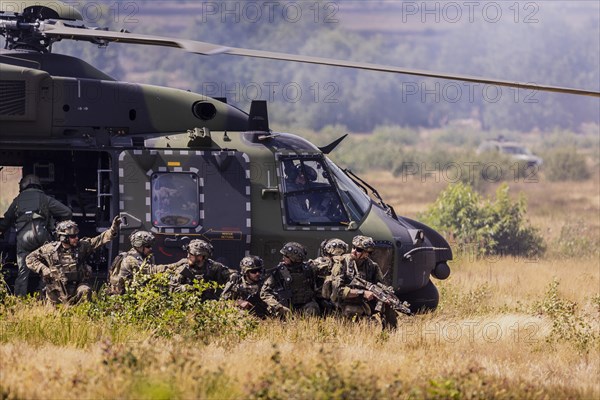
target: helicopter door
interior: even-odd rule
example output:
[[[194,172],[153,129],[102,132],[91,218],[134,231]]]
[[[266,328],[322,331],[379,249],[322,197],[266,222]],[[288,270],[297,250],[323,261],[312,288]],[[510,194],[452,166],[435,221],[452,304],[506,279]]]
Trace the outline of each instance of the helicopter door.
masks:
[[[204,239],[214,246],[213,258],[234,268],[250,249],[251,210],[249,165],[246,154],[234,151],[127,150],[121,153],[119,159],[119,174],[120,210],[125,219],[120,240],[120,249],[129,249],[128,235],[136,230],[151,230],[156,236],[154,254],[157,263],[168,263],[176,261],[185,256],[184,246],[192,239]]]

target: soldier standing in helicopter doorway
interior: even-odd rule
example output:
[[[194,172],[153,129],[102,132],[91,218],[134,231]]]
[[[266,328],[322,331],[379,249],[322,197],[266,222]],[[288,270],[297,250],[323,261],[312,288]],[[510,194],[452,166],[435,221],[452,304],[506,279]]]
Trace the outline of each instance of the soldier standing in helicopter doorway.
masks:
[[[18,275],[15,282],[15,295],[24,297],[27,293],[28,281],[30,271],[27,267],[25,261],[28,254],[45,243],[52,240],[51,232],[55,221],[67,220],[72,218],[72,211],[66,206],[57,200],[47,195],[43,192],[40,180],[37,176],[31,174],[23,177],[19,183],[20,193],[13,201],[4,215],[4,219],[0,223],[0,234],[5,233],[14,223],[17,233],[16,245],[17,255]]]

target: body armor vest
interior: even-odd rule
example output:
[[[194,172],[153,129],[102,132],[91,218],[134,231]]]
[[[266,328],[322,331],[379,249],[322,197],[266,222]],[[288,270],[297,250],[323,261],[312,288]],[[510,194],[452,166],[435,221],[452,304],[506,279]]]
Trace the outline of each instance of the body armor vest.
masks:
[[[303,304],[313,300],[315,292],[314,291],[314,280],[310,269],[305,263],[288,267],[292,279],[290,284],[291,294],[291,301],[292,305]]]

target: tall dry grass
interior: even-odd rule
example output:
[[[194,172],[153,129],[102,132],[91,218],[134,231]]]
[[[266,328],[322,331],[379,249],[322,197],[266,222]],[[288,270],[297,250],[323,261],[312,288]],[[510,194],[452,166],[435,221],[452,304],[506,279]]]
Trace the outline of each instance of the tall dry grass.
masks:
[[[104,326],[71,319],[70,326],[81,324],[82,335],[72,332],[70,342],[51,332],[62,329],[47,322],[65,317],[60,311],[33,304],[25,305],[12,315],[4,315],[0,351],[0,392],[4,398],[286,398],[527,398],[597,398],[600,394],[599,322],[600,318],[600,272],[596,262],[575,260],[560,262],[544,260],[534,263],[510,259],[459,261],[454,267],[453,275],[439,285],[443,297],[437,312],[413,317],[402,317],[397,332],[385,332],[374,322],[355,323],[335,318],[263,322],[248,338],[220,337],[207,346],[204,340],[158,339],[150,332],[121,330],[115,336]],[[593,340],[584,348],[578,345],[579,336],[561,340],[555,333],[556,318],[541,309],[539,303],[550,300],[548,291],[553,282],[558,282],[558,299],[576,304],[572,311],[576,319],[592,329]],[[40,329],[9,328],[23,323],[38,325]]]
[[[247,337],[230,336],[190,339],[156,337],[153,332],[111,325],[109,315],[100,323],[37,304],[33,301],[13,305],[0,315],[0,398],[137,398],[211,398],[440,398],[600,398],[600,265],[597,258],[575,254],[567,256],[552,249],[542,258],[535,260],[512,258],[475,259],[468,253],[457,252],[449,280],[436,283],[442,295],[437,312],[410,318],[402,317],[397,332],[382,332],[377,323],[364,321],[356,323],[335,318],[263,322]],[[590,227],[587,245],[598,246],[600,201],[597,178],[577,183],[512,184],[513,192],[523,191],[529,198],[529,217],[552,247],[563,226],[578,220]],[[414,217],[435,199],[446,183],[423,184],[419,179],[404,181],[384,171],[366,177],[401,214]]]

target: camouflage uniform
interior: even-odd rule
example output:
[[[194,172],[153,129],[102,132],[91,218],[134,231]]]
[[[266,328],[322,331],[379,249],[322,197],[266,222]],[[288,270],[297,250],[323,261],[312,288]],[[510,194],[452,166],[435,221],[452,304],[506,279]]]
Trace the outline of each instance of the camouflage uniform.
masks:
[[[315,299],[316,292],[315,283],[315,273],[312,267],[306,261],[306,249],[300,243],[290,242],[284,246],[280,252],[285,256],[290,258],[291,263],[287,265],[283,262],[279,263],[277,267],[272,271],[270,275],[265,281],[261,290],[260,296],[267,305],[270,314],[276,316],[285,317],[289,315],[291,311],[297,311],[309,315],[320,315],[320,309],[318,304]]]
[[[27,268],[25,260],[28,254],[46,242],[52,240],[50,233],[54,223],[53,219],[60,220],[69,219],[73,216],[70,209],[57,200],[46,195],[41,189],[41,183],[35,175],[27,175],[20,181],[21,192],[13,201],[4,215],[4,219],[0,221],[0,233],[6,232],[14,223],[17,233],[16,247],[17,255],[18,275],[15,282],[15,295],[22,296],[26,295],[30,270]]]
[[[123,294],[125,291],[125,287],[131,283],[136,275],[149,275],[166,272],[168,269],[168,265],[155,265],[154,261],[154,257],[151,253],[149,256],[145,257],[134,248],[131,248],[124,256],[119,271],[110,277],[111,293],[118,294]]]
[[[110,289],[110,293],[117,294],[121,294],[125,293],[125,288],[134,280],[134,276],[139,275],[150,275],[165,272],[169,269],[167,265],[155,265],[153,256],[151,253],[146,256],[141,252],[143,246],[147,245],[150,246],[154,243],[154,234],[144,231],[137,231],[130,235],[130,240],[133,246],[128,252],[124,254],[121,262],[111,273],[109,279]]]
[[[375,300],[368,301],[363,297],[364,291],[351,283],[355,275],[372,283],[384,282],[384,277],[377,263],[369,258],[355,260],[351,254],[346,254],[337,258],[332,271],[332,293],[331,298],[341,311],[342,315],[350,318],[357,317],[367,317],[373,315],[373,311],[376,304]],[[391,327],[395,328],[397,321],[397,315],[395,311],[389,307],[384,305],[382,310],[383,316],[382,321],[384,328]],[[374,244],[371,238],[363,236],[358,236],[353,239],[353,246],[362,248],[369,252],[374,249]],[[350,297],[351,290],[357,290],[359,295],[356,297]]]
[[[262,260],[257,257],[250,256],[244,258],[240,263],[241,273],[233,273],[230,278],[229,282],[225,286],[221,295],[221,299],[226,300],[235,300],[237,305],[244,309],[249,309],[251,313],[263,319],[267,314],[267,305],[260,297],[261,288],[264,282],[262,275],[256,281],[252,281],[248,276],[248,271],[255,269],[262,269]],[[260,263],[256,262],[260,259]],[[245,306],[248,302],[249,306]]]
[[[229,280],[234,271],[220,263],[209,258],[212,254],[212,246],[208,243],[202,240],[197,239],[191,241],[188,247],[188,255],[202,255],[206,257],[201,266],[190,264],[188,258],[184,258],[175,263],[168,266],[174,272],[171,278],[171,285],[174,291],[185,291],[188,285],[193,284],[194,280],[202,280],[206,282],[215,282],[221,286],[225,285]],[[220,289],[211,289],[203,291],[202,298],[206,300],[219,298],[221,291]]]
[[[321,256],[313,260],[308,260],[316,275],[316,299],[323,312],[326,313],[333,311],[336,307],[330,300],[332,292],[331,279],[331,272],[334,264],[339,257],[348,251],[348,245],[340,239],[334,238],[323,241],[320,250]]]
[[[26,259],[27,267],[42,276],[46,282],[46,298],[54,304],[63,303],[73,304],[83,300],[88,300],[91,296],[91,289],[89,280],[91,276],[91,267],[85,263],[85,259],[91,254],[116,237],[120,220],[116,217],[110,229],[93,238],[83,238],[78,241],[77,246],[65,248],[60,240],[46,244],[29,254]],[[57,232],[61,224],[77,229],[77,225],[71,221],[63,221],[57,227]]]

